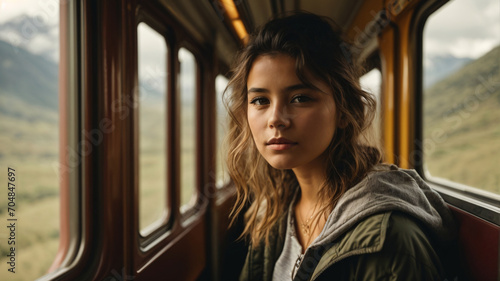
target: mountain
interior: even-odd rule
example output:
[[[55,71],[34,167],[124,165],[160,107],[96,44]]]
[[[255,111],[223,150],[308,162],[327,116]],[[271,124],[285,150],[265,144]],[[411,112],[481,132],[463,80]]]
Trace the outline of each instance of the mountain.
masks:
[[[452,55],[437,55],[426,58],[424,65],[424,88],[431,86],[435,83],[451,74],[459,69],[472,60],[471,58],[462,58],[456,57]]]
[[[0,94],[5,98],[10,96],[29,104],[44,108],[51,111],[57,111],[58,107],[58,65],[40,55],[33,54],[20,47],[16,47],[4,41],[0,40]],[[8,110],[8,104],[2,104],[2,111]]]
[[[472,103],[474,96],[479,96],[475,99],[482,107],[482,94],[487,93],[488,97],[498,97],[500,94],[500,63],[500,46],[497,46],[489,52],[476,60],[470,62],[458,70],[449,75],[424,91],[424,99],[428,100],[426,113],[426,117],[444,117],[452,111],[456,111],[465,106],[468,101]]]
[[[430,173],[436,176],[500,194],[500,130],[500,45],[481,57],[468,63],[424,91],[423,111],[424,131],[423,141],[424,159]]]

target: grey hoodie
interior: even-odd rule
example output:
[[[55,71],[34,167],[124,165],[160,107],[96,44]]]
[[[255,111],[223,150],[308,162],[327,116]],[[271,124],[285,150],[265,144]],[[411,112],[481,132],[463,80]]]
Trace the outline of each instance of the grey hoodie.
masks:
[[[447,241],[454,238],[456,231],[456,225],[451,213],[440,195],[429,187],[418,174],[415,170],[401,169],[394,165],[386,165],[382,164],[377,166],[373,172],[369,173],[367,177],[346,192],[340,199],[326,222],[323,232],[325,235],[316,240],[311,246],[326,244],[336,239],[342,234],[362,220],[371,215],[389,211],[399,211],[407,214],[424,224],[439,241]]]

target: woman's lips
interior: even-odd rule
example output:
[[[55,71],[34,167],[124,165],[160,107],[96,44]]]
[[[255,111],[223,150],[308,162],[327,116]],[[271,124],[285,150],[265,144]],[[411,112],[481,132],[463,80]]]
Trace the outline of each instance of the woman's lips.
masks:
[[[279,151],[286,150],[296,145],[294,144],[269,144],[268,147],[273,150]]]
[[[279,151],[288,149],[296,145],[298,143],[281,137],[279,138],[273,138],[269,140],[266,144],[270,149]]]

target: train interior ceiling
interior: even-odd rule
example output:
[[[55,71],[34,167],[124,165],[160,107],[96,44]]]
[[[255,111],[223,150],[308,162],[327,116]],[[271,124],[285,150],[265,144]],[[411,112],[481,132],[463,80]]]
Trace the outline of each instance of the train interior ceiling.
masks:
[[[234,55],[245,41],[246,36],[260,26],[266,23],[269,19],[295,11],[304,11],[328,17],[337,25],[339,30],[352,41],[361,31],[353,26],[356,18],[373,20],[377,16],[374,11],[380,12],[383,8],[383,1],[374,1],[366,11],[363,1],[307,1],[303,0],[283,1],[267,1],[263,0],[249,1],[242,0],[230,1],[217,1],[158,1],[170,10],[198,41],[214,47],[219,59],[226,65],[230,66]],[[363,7],[368,14],[360,13]],[[206,10],[212,10],[209,14]]]
[[[248,42],[248,36],[271,18],[300,10],[331,18],[345,41],[352,57],[364,70],[359,80],[372,88],[379,105],[374,125],[386,162],[417,171],[427,183],[444,198],[459,223],[459,243],[460,261],[465,275],[469,280],[500,281],[500,130],[497,125],[500,103],[500,36],[472,57],[443,57],[454,69],[447,72],[427,71],[433,60],[426,52],[440,45],[425,45],[427,19],[463,0],[312,0],[91,0],[59,1],[60,37],[59,71],[54,70],[59,92],[59,107],[53,110],[61,122],[56,125],[56,134],[60,174],[54,188],[35,198],[25,196],[25,206],[50,198],[59,202],[54,229],[45,234],[55,253],[36,274],[29,275],[29,279],[58,280],[237,280],[247,251],[245,241],[238,238],[244,223],[241,217],[230,229],[230,214],[236,198],[235,189],[221,167],[221,132],[218,123],[225,120],[220,94],[227,84],[235,54]],[[474,109],[466,104],[450,105],[454,97],[463,98],[465,89],[480,89],[482,94],[473,96]],[[0,142],[0,164],[4,165],[10,155],[3,150]],[[14,106],[6,110],[0,103],[0,118],[18,109]],[[479,145],[460,142],[455,134],[464,140],[483,140]],[[6,215],[7,202],[1,201],[0,215]],[[468,75],[477,83],[472,86],[463,84]],[[500,13],[488,12],[500,26]],[[0,236],[0,253],[9,252]],[[496,9],[499,0],[483,0]],[[74,154],[72,148],[78,153],[78,163],[71,165]],[[33,212],[34,222],[45,212]],[[143,92],[151,91],[150,99],[142,99]],[[457,92],[440,96],[447,88]],[[0,32],[9,26],[0,21]],[[0,262],[5,266],[9,261],[0,256]],[[38,261],[30,261],[24,272]],[[81,142],[90,148],[87,154]],[[471,137],[467,132],[482,133]],[[444,115],[445,122],[435,121]],[[475,46],[464,44],[469,51]]]

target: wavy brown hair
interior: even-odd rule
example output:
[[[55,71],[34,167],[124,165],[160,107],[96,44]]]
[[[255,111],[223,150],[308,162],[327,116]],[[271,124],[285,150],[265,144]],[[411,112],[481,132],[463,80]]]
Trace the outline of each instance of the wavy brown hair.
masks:
[[[245,226],[242,235],[250,237],[252,244],[263,240],[267,241],[272,228],[287,210],[298,187],[298,183],[292,171],[276,169],[269,165],[256,148],[247,120],[247,79],[251,68],[256,58],[262,55],[277,53],[285,54],[295,59],[296,73],[300,80],[308,86],[315,88],[306,78],[306,70],[331,87],[338,115],[337,128],[333,138],[326,151],[327,155],[325,166],[327,179],[320,189],[320,198],[326,198],[321,204],[320,214],[327,216],[341,196],[351,187],[360,181],[377,163],[381,162],[381,151],[375,146],[368,146],[365,132],[370,128],[376,106],[374,98],[360,88],[358,71],[351,59],[346,45],[334,30],[328,19],[306,13],[298,13],[293,15],[272,20],[266,24],[252,36],[247,46],[238,54],[229,84],[224,96],[230,117],[229,131],[226,140],[228,152],[227,163],[229,173],[237,189],[237,199],[231,214],[233,220],[245,210]]]

